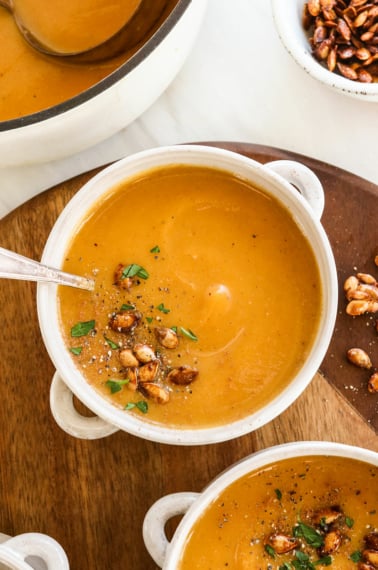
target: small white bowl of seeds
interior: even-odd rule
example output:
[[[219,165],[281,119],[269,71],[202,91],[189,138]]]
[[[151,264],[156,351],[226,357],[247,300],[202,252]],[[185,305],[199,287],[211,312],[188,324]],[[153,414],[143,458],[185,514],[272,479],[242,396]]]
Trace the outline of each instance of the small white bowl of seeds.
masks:
[[[344,94],[369,101],[378,101],[378,0],[271,0],[274,20],[281,41],[294,60],[310,75],[324,84]]]

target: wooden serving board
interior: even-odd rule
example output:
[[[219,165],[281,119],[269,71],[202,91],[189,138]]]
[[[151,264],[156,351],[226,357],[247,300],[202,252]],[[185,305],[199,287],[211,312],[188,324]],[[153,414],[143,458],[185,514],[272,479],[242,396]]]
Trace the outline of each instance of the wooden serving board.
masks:
[[[253,433],[229,442],[208,446],[180,447],[157,444],[120,432],[99,441],[81,441],[68,436],[54,423],[49,406],[49,387],[54,370],[42,342],[36,315],[35,283],[0,280],[1,317],[0,340],[1,394],[0,437],[0,532],[10,535],[33,531],[44,532],[58,540],[67,552],[72,570],[152,570],[157,568],[144,548],[141,530],[144,515],[151,504],[165,494],[184,490],[199,491],[222,470],[250,453],[271,445],[297,440],[328,440],[358,445],[378,451],[378,395],[368,394],[366,386],[366,373],[349,365],[345,359],[345,351],[353,344],[368,348],[378,367],[377,336],[369,319],[345,317],[345,301],[340,294],[339,313],[332,343],[319,373],[298,400],[281,416]],[[326,164],[285,151],[256,145],[236,143],[208,143],[232,149],[263,162],[275,159],[298,159],[318,174],[326,190],[326,206],[323,221],[335,253],[341,288],[344,278],[355,270],[374,272],[373,259],[378,247],[377,218],[378,188],[362,179]],[[37,196],[0,221],[0,245],[35,259],[40,259],[46,238],[59,213],[70,198],[95,172],[77,177]]]

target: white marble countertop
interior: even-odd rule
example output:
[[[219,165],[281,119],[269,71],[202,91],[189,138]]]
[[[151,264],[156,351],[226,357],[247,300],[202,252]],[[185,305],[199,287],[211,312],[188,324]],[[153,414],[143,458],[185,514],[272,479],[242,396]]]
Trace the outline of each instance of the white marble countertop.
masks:
[[[348,170],[378,184],[377,136],[378,130],[378,104],[359,100],[334,92],[308,76],[291,58],[282,45],[275,29],[269,0],[208,0],[207,12],[195,46],[181,70],[164,94],[137,120],[110,139],[78,155],[53,163],[0,170],[0,217],[4,215],[34,195],[65,179],[143,149],[169,144],[198,141],[221,140],[248,142],[286,149],[313,157]]]

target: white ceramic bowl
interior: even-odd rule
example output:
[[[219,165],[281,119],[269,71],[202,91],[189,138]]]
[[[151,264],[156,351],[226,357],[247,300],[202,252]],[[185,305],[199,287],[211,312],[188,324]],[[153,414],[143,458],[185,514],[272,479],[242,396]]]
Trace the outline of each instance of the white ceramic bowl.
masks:
[[[247,457],[228,469],[219,476],[201,493],[184,492],[168,495],[160,499],[150,508],[145,517],[143,528],[143,537],[147,549],[157,565],[165,570],[176,570],[187,539],[190,535],[194,525],[208,507],[220,494],[227,487],[235,481],[249,473],[262,468],[267,465],[289,458],[322,455],[349,458],[358,460],[378,467],[378,454],[365,449],[338,443],[308,441],[290,443],[269,448],[251,455]],[[185,514],[176,531],[171,542],[167,539],[165,532],[165,525],[170,518],[181,514]],[[211,545],[206,545],[208,549]]]
[[[337,307],[337,277],[334,259],[327,237],[319,220],[323,211],[324,197],[322,186],[313,172],[299,163],[288,161],[279,161],[264,165],[235,153],[218,148],[195,145],[181,145],[153,149],[125,158],[104,170],[85,185],[68,204],[59,217],[51,232],[43,253],[42,262],[50,266],[61,267],[68,243],[88,211],[115,186],[138,173],[169,164],[190,164],[212,167],[228,171],[250,181],[274,197],[289,210],[312,246],[320,271],[322,290],[322,302],[319,326],[307,360],[286,388],[267,405],[250,415],[227,425],[198,429],[180,429],[158,425],[115,407],[90,386],[75,365],[65,345],[58,316],[56,286],[45,283],[38,283],[37,299],[39,322],[45,344],[57,371],[51,387],[50,401],[53,414],[59,425],[69,433],[77,437],[94,438],[108,435],[119,429],[147,439],[164,443],[188,445],[203,444],[229,440],[258,428],[285,410],[302,392],[316,373],[325,355],[333,330]],[[72,404],[73,393],[98,416],[94,418],[79,416]],[[295,183],[302,191],[302,196],[289,182]]]
[[[302,13],[305,0],[271,0],[274,21],[280,38],[287,51],[305,72],[328,87],[333,89],[340,93],[371,102],[378,101],[378,83],[364,83],[350,80],[334,72],[331,72],[324,66],[315,59],[311,52],[311,48],[305,31],[302,24]]]
[[[51,161],[75,154],[104,140],[128,125],[147,109],[161,94],[173,79],[183,64],[195,40],[206,9],[207,0],[178,0],[177,4],[166,20],[150,39],[130,59],[101,81],[77,96],[43,111],[13,120],[0,122],[0,167]]]
[[[69,565],[67,557],[62,547],[53,539],[45,534],[37,533],[26,533],[11,537],[0,533],[0,569],[19,570],[69,570]]]

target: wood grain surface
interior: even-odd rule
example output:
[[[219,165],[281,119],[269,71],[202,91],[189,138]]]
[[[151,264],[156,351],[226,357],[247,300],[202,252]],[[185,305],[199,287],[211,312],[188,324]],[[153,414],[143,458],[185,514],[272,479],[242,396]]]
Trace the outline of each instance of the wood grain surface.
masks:
[[[378,451],[376,414],[377,398],[373,395],[365,396],[366,386],[359,369],[346,376],[345,346],[361,333],[376,350],[374,331],[353,322],[338,321],[330,349],[319,373],[299,399],[277,419],[253,433],[229,442],[209,446],[177,447],[148,442],[120,432],[99,441],[77,440],[64,433],[54,422],[49,407],[49,387],[54,370],[42,341],[36,316],[35,283],[0,280],[1,315],[0,342],[2,396],[0,420],[1,467],[0,472],[0,531],[10,535],[32,531],[45,532],[60,542],[69,557],[72,570],[152,570],[157,568],[144,548],[141,531],[144,514],[152,503],[165,494],[178,491],[199,491],[218,473],[236,461],[255,451],[275,444],[298,440],[326,440],[358,445]],[[377,188],[358,178],[313,160],[299,157],[319,174],[326,191],[326,208],[324,222],[334,248],[340,278],[352,271],[354,266],[370,268],[370,259],[378,243],[376,228],[366,231],[377,211]],[[53,224],[65,204],[94,172],[77,177],[37,196],[0,221],[0,245],[35,259],[40,259],[44,243]],[[218,143],[264,162],[276,158],[299,158],[289,152],[253,145],[230,143]],[[361,209],[359,234],[353,236],[345,210],[357,204],[357,197],[351,190],[359,195],[358,204]],[[365,230],[369,235],[370,245],[361,247],[358,238]],[[353,251],[345,251],[344,240],[351,240]],[[345,387],[354,385],[353,398]],[[355,403],[360,396],[368,405]]]

